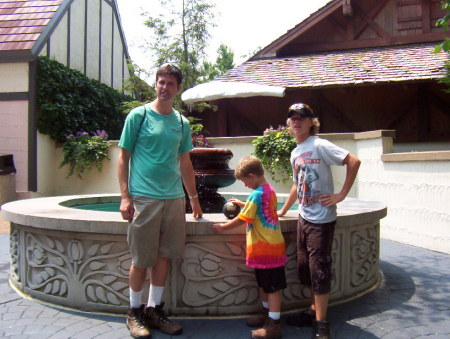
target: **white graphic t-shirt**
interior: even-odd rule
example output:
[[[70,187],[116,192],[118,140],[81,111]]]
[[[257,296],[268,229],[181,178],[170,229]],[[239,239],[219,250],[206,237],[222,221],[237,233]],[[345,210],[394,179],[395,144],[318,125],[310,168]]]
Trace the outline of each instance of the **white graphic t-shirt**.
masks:
[[[336,206],[329,208],[325,207],[319,203],[319,196],[325,194],[334,194],[333,180],[330,165],[343,165],[343,161],[349,152],[324,139],[314,136],[310,136],[293,150],[290,158],[293,170],[293,179],[297,186],[297,192],[299,203],[299,214],[305,219],[314,223],[327,223],[336,220]]]

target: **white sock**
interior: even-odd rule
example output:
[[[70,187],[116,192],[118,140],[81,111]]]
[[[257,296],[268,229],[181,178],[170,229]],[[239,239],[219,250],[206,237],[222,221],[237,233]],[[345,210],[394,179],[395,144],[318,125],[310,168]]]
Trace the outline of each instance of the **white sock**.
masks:
[[[130,308],[139,308],[141,305],[141,300],[143,292],[143,290],[136,292],[129,288],[129,292],[130,294],[129,298],[130,302]]]
[[[164,290],[164,286],[160,286],[150,285],[148,302],[147,306],[150,307],[154,307],[161,304],[162,295]]]
[[[280,312],[269,312],[269,314],[268,314],[271,319],[275,320],[279,320],[280,318]]]
[[[269,303],[266,301],[262,301],[262,304],[265,309],[269,309]]]

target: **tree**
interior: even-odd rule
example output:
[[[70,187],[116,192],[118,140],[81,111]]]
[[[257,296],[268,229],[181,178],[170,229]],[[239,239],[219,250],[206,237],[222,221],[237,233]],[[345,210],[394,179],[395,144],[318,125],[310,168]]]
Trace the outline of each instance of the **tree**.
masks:
[[[226,72],[228,70],[234,67],[234,52],[230,48],[223,44],[221,44],[217,50],[218,56],[215,64],[209,63],[211,62],[204,61],[203,66],[203,71],[204,75],[200,82],[212,80]]]
[[[446,72],[446,76],[438,81],[450,87],[450,38],[445,38],[443,42],[435,47],[435,52],[438,53],[442,51],[448,53],[449,59],[445,64]],[[436,26],[442,26],[444,30],[448,30],[450,21],[450,0],[442,0],[442,9],[447,10],[446,16],[445,14],[443,18],[441,18],[436,22]],[[450,92],[450,90],[446,90],[446,92]]]
[[[169,13],[162,13],[155,17],[149,16],[145,23],[153,32],[153,38],[149,47],[155,59],[156,67],[164,63],[170,62],[178,65],[183,72],[185,89],[190,88],[196,85],[202,77],[203,63],[206,57],[205,49],[210,38],[209,29],[215,26],[213,22],[215,15],[214,11],[215,5],[202,0],[159,0],[162,10]]]
[[[436,26],[442,26],[444,30],[448,30],[450,21],[450,0],[443,0],[442,3],[442,9],[447,10],[447,14],[442,18],[438,19],[436,23]],[[436,46],[435,51],[437,53],[441,51],[450,52],[450,38],[445,38],[443,42],[440,45]]]

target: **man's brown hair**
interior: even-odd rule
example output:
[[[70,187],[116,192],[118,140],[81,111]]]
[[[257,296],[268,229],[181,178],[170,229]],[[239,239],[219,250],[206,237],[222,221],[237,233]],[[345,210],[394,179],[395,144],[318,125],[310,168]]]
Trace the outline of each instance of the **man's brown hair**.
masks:
[[[159,77],[165,75],[169,75],[175,77],[179,86],[181,85],[183,78],[183,76],[181,70],[176,66],[172,64],[164,64],[157,70],[156,75],[156,82],[158,82]]]

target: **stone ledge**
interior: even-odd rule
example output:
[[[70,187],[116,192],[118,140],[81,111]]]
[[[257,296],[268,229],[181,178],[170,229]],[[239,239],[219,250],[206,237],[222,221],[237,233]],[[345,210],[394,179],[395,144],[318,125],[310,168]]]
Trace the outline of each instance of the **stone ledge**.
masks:
[[[380,159],[384,162],[402,162],[425,161],[450,161],[450,151],[435,151],[431,152],[416,152],[396,153],[382,154]]]

